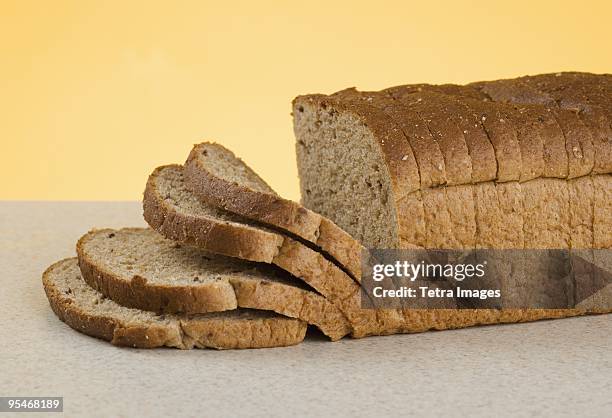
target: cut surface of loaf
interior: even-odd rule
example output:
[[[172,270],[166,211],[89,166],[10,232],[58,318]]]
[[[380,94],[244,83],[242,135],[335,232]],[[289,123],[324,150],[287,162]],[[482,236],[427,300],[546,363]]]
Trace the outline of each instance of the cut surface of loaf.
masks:
[[[264,227],[256,225],[247,219],[210,206],[200,202],[185,184],[182,166],[171,165],[157,168],[150,176],[145,190],[143,203],[144,217],[151,227],[169,239],[222,255],[276,265],[307,284],[339,308],[349,321],[352,330],[351,335],[355,337],[378,334],[388,328],[386,314],[370,309],[361,309],[361,294],[359,284],[348,274],[327,259],[323,255],[300,242]]]
[[[164,347],[171,347],[183,349],[200,348],[230,349],[276,347],[295,345],[303,341],[308,324],[300,320],[284,317],[270,312],[250,310],[240,310],[191,316],[159,315],[154,313],[120,306],[86,284],[81,275],[76,258],[61,260],[52,265],[44,272],[42,280],[47,297],[54,312],[61,320],[79,332],[108,341],[115,345],[145,348]]]
[[[396,248],[400,238],[397,227],[398,219],[397,208],[408,195],[420,189],[417,167],[410,144],[390,117],[378,109],[363,103],[356,103],[321,95],[310,95],[297,98],[294,102],[294,129],[297,141],[296,146],[298,169],[300,179],[302,202],[305,206],[329,218],[368,248]]]
[[[185,185],[204,203],[223,209],[292,234],[315,245],[334,259],[355,278],[360,280],[361,272],[361,260],[362,245],[329,219],[314,212],[297,203],[279,196],[249,167],[229,150],[218,144],[206,142],[194,146],[184,166]]]
[[[84,280],[91,286],[107,297],[124,306],[163,313],[179,313],[192,314],[233,310],[239,307],[263,310],[270,310],[283,315],[299,319],[316,326],[333,340],[339,339],[350,332],[348,321],[336,306],[317,293],[306,289],[302,283],[281,271],[268,265],[262,265],[205,252],[167,239],[151,229],[137,228],[125,228],[120,230],[104,229],[91,231],[80,239],[77,245],[79,264]]]

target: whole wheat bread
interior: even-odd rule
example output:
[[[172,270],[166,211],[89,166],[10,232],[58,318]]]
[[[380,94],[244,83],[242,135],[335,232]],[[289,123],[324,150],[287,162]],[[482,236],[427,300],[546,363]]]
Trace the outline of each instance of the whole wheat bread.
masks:
[[[594,196],[606,195],[609,188],[609,170],[604,172],[608,158],[595,165],[588,135],[595,136],[598,132],[593,122],[585,131],[582,121],[588,119],[581,112],[571,111],[569,104],[582,100],[585,109],[600,109],[599,114],[605,116],[605,96],[593,85],[587,86],[594,97],[600,97],[595,105],[587,102],[587,94],[571,96],[563,89],[554,90],[552,102],[566,103],[564,108],[550,108],[545,95],[493,94],[493,89],[486,90],[492,97],[474,86],[418,86],[399,86],[382,92],[301,96],[294,101],[294,123],[297,139],[298,163],[303,199],[306,206],[332,219],[366,246],[379,248],[418,247],[471,247],[473,242],[478,242],[476,219],[480,217],[485,231],[494,223],[500,210],[510,216],[523,215],[516,205],[530,204],[545,199],[545,190],[573,187],[572,181],[592,172],[604,175],[593,178],[598,188]],[[419,147],[410,137],[411,125],[405,125],[405,108],[421,113],[428,92],[446,95],[447,99],[459,102],[467,111],[461,119],[471,117],[479,129],[462,131],[466,143],[478,143],[471,136],[484,132],[491,142],[498,170],[495,178],[503,195],[501,200],[491,193],[493,184],[475,179],[459,185],[455,176],[451,178],[453,187],[431,188],[423,176],[430,176],[425,170],[435,153]],[[459,119],[446,130],[439,127],[430,104],[424,122],[429,132],[436,132],[439,137],[453,137],[452,130],[461,127]],[[560,210],[581,203],[569,201],[568,193],[561,190],[559,196],[549,195]],[[605,233],[610,221],[604,218],[593,222],[597,237]],[[448,117],[451,109],[446,104],[439,106],[438,119]],[[475,149],[470,154],[471,165],[486,156]],[[561,226],[562,241],[566,243],[573,232]],[[403,174],[411,171],[415,165],[421,180]],[[396,152],[406,146],[410,147],[414,156]],[[600,238],[591,244],[599,249],[607,239]],[[453,160],[447,157],[444,168],[448,175]],[[490,101],[510,96],[512,103]],[[552,77],[560,84],[566,78],[563,74]],[[515,241],[510,247],[523,247],[524,242]],[[543,214],[545,219],[556,219],[556,214]],[[451,225],[466,238],[449,231]],[[396,104],[387,105],[389,94]],[[586,161],[586,172],[578,161]],[[556,178],[571,180],[558,184]],[[528,103],[517,107],[519,99]],[[606,141],[606,147],[612,147],[612,141]],[[569,221],[584,225],[582,220]],[[485,87],[497,82],[484,82]]]
[[[104,229],[91,231],[80,239],[77,246],[79,264],[84,280],[103,295],[124,306],[163,313],[179,313],[192,314],[232,310],[238,307],[273,311],[279,314],[299,319],[316,326],[333,340],[338,340],[350,332],[348,321],[336,306],[317,293],[306,289],[301,283],[279,269],[205,252],[168,240],[151,229],[137,228],[125,228],[120,230]]]
[[[184,166],[184,176],[187,187],[204,203],[223,209],[292,234],[315,245],[333,258],[342,268],[346,268],[351,275],[359,281],[361,277],[361,255],[363,248],[361,244],[329,219],[314,212],[293,201],[282,198],[249,167],[231,151],[218,144],[206,142],[194,146]]]
[[[580,157],[581,151],[567,146],[577,140],[568,130],[576,120],[567,119],[562,127],[554,117],[544,117],[548,110],[533,103],[520,107],[503,103],[494,103],[480,90],[473,86],[400,86],[383,92],[344,91],[330,96],[315,94],[294,99],[293,115],[302,198],[305,206],[329,218],[368,247],[379,248],[610,248],[612,239],[612,203],[606,196],[612,195],[612,177],[606,173],[576,178],[577,165],[567,153],[573,152]],[[450,328],[489,323],[522,321],[583,314],[586,310],[504,310],[422,311],[404,310],[407,331]],[[477,162],[483,159],[497,171],[483,170],[483,176],[466,176],[465,184],[460,184],[456,163],[481,169],[485,166]],[[454,137],[463,151],[463,140],[467,145],[469,160],[451,157],[451,144],[440,142],[441,137]],[[465,129],[465,121],[449,116],[457,106],[462,106],[461,117],[474,123],[474,130]],[[418,136],[437,135],[424,144],[413,136]],[[567,105],[556,114],[565,118],[570,109]],[[448,96],[436,104],[434,94]],[[607,165],[602,161],[598,166],[603,170]]]
[[[302,280],[338,307],[345,315],[351,326],[351,335],[355,337],[393,333],[399,320],[394,313],[361,308],[361,293],[359,284],[341,269],[318,252],[288,236],[258,225],[247,219],[202,203],[185,185],[182,166],[171,165],[157,168],[150,176],[145,190],[143,202],[144,217],[151,227],[173,241],[190,245],[208,251],[232,257],[273,264]]]
[[[324,222],[333,225],[333,229],[321,228],[329,234],[321,241],[322,233],[318,239],[309,238],[319,245],[323,242],[328,245],[322,247],[335,255],[337,259],[350,263],[357,278],[361,280],[360,262],[363,246],[326,218],[304,208],[298,204],[278,197],[266,183],[230,151],[217,144],[204,143],[195,146],[187,161],[185,169],[185,183],[204,201],[218,207],[222,207],[236,213],[279,226],[284,225],[284,229],[289,229],[288,225],[292,223],[286,219],[293,219],[290,214],[295,213],[304,213],[306,219],[316,219],[320,226]],[[420,331],[426,321],[412,321],[407,324],[403,312],[391,309],[376,310],[377,320],[376,326],[369,325],[367,332],[362,329],[358,336]],[[362,314],[372,315],[372,310],[354,310]],[[344,257],[340,257],[328,248],[340,250]],[[293,233],[300,228],[293,223]],[[341,234],[334,232],[339,230]]]
[[[55,263],[44,272],[42,280],[50,305],[57,316],[74,329],[85,334],[109,341],[114,345],[147,348],[167,346],[184,349],[199,348],[227,349],[277,347],[299,344],[304,338],[307,327],[305,322],[264,311],[248,310],[240,310],[191,316],[159,315],[150,312],[124,307],[117,304],[89,286],[83,281],[76,258],[69,258]]]

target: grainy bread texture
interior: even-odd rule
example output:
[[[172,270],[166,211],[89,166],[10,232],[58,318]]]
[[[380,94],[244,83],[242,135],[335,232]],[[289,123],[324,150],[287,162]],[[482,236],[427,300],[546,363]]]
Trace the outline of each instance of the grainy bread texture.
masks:
[[[44,272],[42,280],[47,297],[54,312],[60,319],[79,332],[109,341],[114,345],[147,348],[167,346],[183,349],[200,348],[230,349],[276,347],[295,345],[303,340],[308,326],[305,322],[264,311],[240,310],[191,316],[159,315],[150,312],[124,307],[106,298],[83,281],[76,258],[61,260],[52,265]]]
[[[273,264],[302,280],[326,298],[341,310],[351,325],[352,336],[359,337],[389,332],[389,319],[386,314],[369,309],[361,309],[361,294],[359,284],[336,265],[325,258],[322,254],[287,236],[254,224],[247,219],[204,204],[186,187],[181,166],[174,165],[157,168],[149,179],[145,190],[143,205],[145,219],[151,227],[169,239],[222,255],[266,263]]]
[[[302,203],[307,207],[329,218],[366,246],[378,248],[395,248],[401,237],[396,226],[398,222],[398,209],[406,197],[420,188],[420,175],[412,147],[391,117],[379,109],[368,104],[320,95],[309,95],[294,100],[294,125],[297,141],[298,169],[300,176]]]
[[[350,332],[348,321],[336,306],[317,293],[307,290],[301,283],[279,269],[205,252],[176,243],[163,237],[151,229],[135,228],[125,228],[120,230],[104,229],[91,231],[80,239],[77,245],[79,264],[84,280],[103,295],[124,306],[163,313],[178,313],[193,314],[233,310],[239,307],[273,311],[279,314],[299,319],[316,326],[333,340],[339,339]]]
[[[600,148],[604,154],[612,142],[604,142],[603,120],[610,122],[609,89],[602,93],[596,82],[566,89],[542,82],[537,85],[554,99],[550,102],[543,93],[510,95],[514,100],[494,102],[495,98],[479,85],[465,86],[400,86],[381,92],[361,92],[351,89],[328,96],[315,94],[295,98],[293,105],[294,127],[303,202],[305,206],[329,218],[369,248],[609,248],[612,240],[612,217],[609,200],[612,183],[607,157],[595,162],[590,144],[594,135],[600,134]],[[587,310],[503,310],[423,311],[409,309],[403,311],[406,332],[504,322],[515,322],[583,314]],[[435,166],[439,166],[443,177],[431,177]],[[460,154],[453,154],[449,137],[456,143]],[[591,94],[597,97],[597,104],[584,102]],[[417,178],[403,175],[417,169]],[[468,174],[461,177],[459,167]]]
[[[354,278],[360,279],[361,273],[360,259],[363,248],[360,243],[328,219],[308,209],[297,203],[279,196],[249,167],[229,150],[218,144],[205,142],[194,146],[184,166],[184,176],[187,187],[201,200],[205,203],[234,213],[293,234],[297,237],[313,244],[332,257],[342,268],[346,268]]]

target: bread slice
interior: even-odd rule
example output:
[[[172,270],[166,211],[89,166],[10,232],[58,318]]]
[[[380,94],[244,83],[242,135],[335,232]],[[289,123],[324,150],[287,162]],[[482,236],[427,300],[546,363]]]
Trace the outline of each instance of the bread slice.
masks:
[[[318,252],[290,237],[254,223],[245,218],[214,208],[199,201],[193,193],[186,187],[183,175],[183,168],[177,164],[157,168],[150,176],[145,190],[143,202],[144,217],[151,227],[169,239],[222,255],[276,265],[305,282],[339,308],[347,318],[352,328],[351,336],[358,337],[376,335],[389,329],[383,314],[371,309],[362,309],[360,286],[345,272]]]
[[[425,89],[418,91],[402,86],[385,90],[385,92],[393,97],[399,103],[414,109],[423,115],[431,130],[437,132],[438,141],[449,141],[448,148],[455,144],[462,143],[468,149],[471,170],[470,177],[472,183],[494,180],[497,170],[497,163],[493,147],[489,139],[479,125],[470,120],[471,116],[465,106],[450,96]],[[440,126],[440,121],[445,119],[449,121],[445,126]],[[457,181],[450,184],[465,184],[465,181]],[[461,166],[450,167],[450,171],[455,170]]]
[[[361,244],[329,219],[314,212],[293,201],[282,198],[249,167],[229,150],[218,144],[206,142],[194,146],[184,166],[184,176],[187,187],[202,201],[213,206],[223,209],[292,234],[313,244],[332,257],[341,268],[345,268],[358,281],[361,277],[361,255],[363,248]]]
[[[236,310],[228,312],[188,316],[160,315],[150,312],[124,307],[106,298],[83,281],[76,258],[60,260],[48,268],[42,276],[43,285],[52,309],[60,319],[79,332],[109,341],[114,345],[147,348],[167,346],[184,349],[199,348],[227,349],[277,347],[294,345],[303,341],[308,324],[300,320],[284,317],[270,312],[251,310]]]
[[[612,108],[610,98],[609,75],[601,75],[573,73],[558,73],[522,77],[520,80],[541,92],[552,96],[560,108],[576,110],[585,124],[591,131],[595,158],[592,174],[603,174],[612,172]]]
[[[541,105],[542,109],[556,120],[565,138],[565,149],[568,167],[567,172],[567,178],[575,178],[590,174],[594,163],[594,155],[591,132],[580,119],[577,113],[567,109],[558,108],[556,101],[548,94],[540,91],[519,79],[510,79],[476,83],[472,86],[480,89],[495,102],[522,104]],[[484,107],[490,107],[492,103],[487,103]],[[545,151],[550,148],[547,143]],[[544,138],[550,142],[550,137]],[[495,120],[495,118],[488,118],[488,120]]]
[[[105,296],[124,306],[163,313],[180,313],[193,314],[232,310],[239,307],[274,311],[279,314],[303,320],[317,327],[333,340],[338,340],[350,332],[348,321],[336,306],[317,293],[306,289],[301,283],[279,269],[205,252],[167,240],[151,229],[137,228],[125,228],[120,230],[104,229],[90,231],[78,241],[77,248],[80,269],[86,282]]]

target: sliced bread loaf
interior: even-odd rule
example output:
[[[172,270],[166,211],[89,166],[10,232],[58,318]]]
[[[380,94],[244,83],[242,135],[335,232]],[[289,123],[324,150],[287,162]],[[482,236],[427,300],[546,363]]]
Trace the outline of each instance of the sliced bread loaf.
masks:
[[[322,216],[293,201],[282,198],[249,167],[229,150],[218,144],[206,142],[194,146],[184,166],[185,184],[199,199],[207,204],[223,209],[292,234],[315,245],[330,256],[341,268],[345,268],[355,279],[360,280],[361,272],[361,259],[362,245],[329,219]]]
[[[221,349],[278,347],[298,344],[303,340],[307,327],[305,322],[295,319],[284,317],[270,312],[251,310],[240,310],[191,316],[158,315],[150,312],[124,307],[106,298],[83,281],[76,258],[70,258],[55,263],[44,272],[42,280],[47,297],[54,312],[60,319],[79,332],[109,341],[114,345],[150,348],[165,346],[184,349],[199,348],[212,348]]]
[[[471,85],[479,89],[494,102],[538,105],[556,120],[564,136],[568,167],[567,172],[567,178],[575,178],[591,173],[594,162],[594,155],[591,131],[584,124],[576,112],[558,107],[554,99],[548,94],[540,91],[519,79],[488,81]],[[490,108],[493,103],[486,103],[484,107]],[[495,118],[487,118],[488,121],[495,121]]]
[[[304,206],[328,217],[367,247],[400,247],[429,246],[433,245],[432,234],[438,233],[434,226],[445,223],[454,206],[447,196],[445,206],[433,198],[439,191],[422,189],[405,194],[406,186],[398,190],[393,185],[401,183],[402,178],[395,178],[393,167],[403,160],[403,154],[388,151],[401,139],[383,135],[362,117],[363,109],[346,105],[346,98],[338,94],[327,96],[317,94],[299,97],[294,100],[294,128],[297,139],[298,166]],[[558,84],[531,83],[548,93],[539,92],[527,94],[506,92],[498,97],[510,97],[513,105],[503,102],[494,102],[477,86],[403,86],[386,90],[411,95],[433,92],[452,96],[472,111],[470,118],[475,124],[480,121],[494,148],[498,164],[497,181],[520,180],[524,182],[543,177],[575,178],[589,173],[594,165],[591,135],[585,127],[587,116],[570,111],[570,103],[578,102],[586,110],[603,109],[609,90],[596,89],[597,81],[605,82],[605,76],[589,75],[590,85],[577,81],[580,85],[572,90],[562,89],[564,75],[554,77]],[[589,105],[587,98],[591,94],[598,97],[599,106]],[[557,101],[564,101],[565,107],[547,107]],[[382,212],[387,223],[380,223],[376,217]],[[599,166],[604,167],[605,156],[602,151]],[[449,111],[440,111],[439,118],[446,118]],[[370,181],[373,172],[378,176],[376,182]],[[372,101],[375,94],[370,92],[367,99]],[[446,173],[455,169],[447,164]],[[352,172],[347,172],[346,165],[352,167]],[[454,244],[451,239],[443,245]],[[393,126],[398,126],[401,121],[396,121]]]
[[[199,201],[193,193],[186,187],[181,166],[170,165],[157,168],[150,176],[145,190],[143,203],[144,217],[151,227],[169,239],[208,251],[232,257],[273,264],[279,267],[305,282],[339,308],[347,318],[352,328],[352,336],[360,337],[388,332],[394,319],[389,319],[386,313],[370,309],[362,309],[360,285],[341,269],[322,255],[301,242],[254,223],[245,218],[214,208]]]
[[[374,130],[360,114],[362,108],[346,106],[347,97],[312,95],[299,97],[294,102],[294,127],[297,139],[298,165],[304,202],[306,206],[329,217],[367,246],[380,248],[379,243],[392,241],[388,247],[411,248],[422,246],[429,248],[461,248],[568,248],[575,231],[584,237],[578,246],[605,248],[610,238],[610,212],[604,198],[594,207],[582,197],[588,191],[582,182],[551,178],[536,178],[520,183],[513,181],[502,183],[488,182],[423,189],[398,196],[393,184],[399,184],[400,179],[384,178],[392,175],[392,167],[402,161],[403,155],[384,151],[382,144],[391,149],[395,140]],[[547,157],[529,134],[542,131],[548,140],[551,134],[549,129],[528,131],[523,127],[516,129],[524,122],[535,124],[538,119],[536,113],[520,114],[521,110],[505,104],[466,99],[460,101],[477,114],[485,127],[495,128],[495,141],[491,140],[497,156],[513,157],[497,167],[504,167],[504,178],[518,180],[522,172],[528,178],[548,174],[570,176],[558,147],[564,141],[563,132],[555,131],[555,155],[561,156],[561,163],[551,155]],[[490,323],[527,321],[585,314],[585,309],[561,310],[469,310],[455,311],[406,309],[405,313],[405,332],[433,329],[444,329]],[[607,196],[612,184],[612,177],[608,175],[592,176],[593,187],[602,192],[596,195]],[[403,224],[423,225],[420,233],[411,235],[403,230]],[[387,226],[382,228],[371,214],[388,213]],[[369,182],[373,171],[383,178],[378,183]],[[479,91],[456,86],[455,92]],[[340,176],[335,172],[345,173],[345,164],[351,167],[351,173]],[[511,148],[504,149],[504,141],[513,139]],[[521,143],[526,154],[533,144],[532,154],[521,155]],[[465,196],[455,200],[462,205],[454,205],[451,196]],[[593,243],[586,243],[590,230]],[[362,189],[374,189],[377,193],[369,193]],[[373,201],[363,196],[379,196]],[[566,189],[575,185],[571,195]],[[473,113],[470,120],[477,122]]]
[[[273,311],[286,316],[300,319],[316,326],[333,340],[338,340],[350,332],[348,321],[336,306],[320,295],[305,288],[301,283],[279,269],[205,252],[168,240],[151,229],[137,228],[125,228],[120,230],[104,229],[91,231],[80,239],[77,245],[79,264],[83,277],[87,283],[107,297],[124,306],[163,313],[181,313],[192,314],[232,310],[238,307]]]

